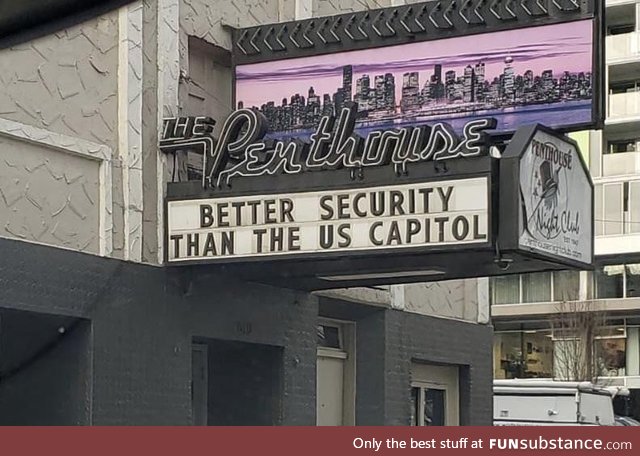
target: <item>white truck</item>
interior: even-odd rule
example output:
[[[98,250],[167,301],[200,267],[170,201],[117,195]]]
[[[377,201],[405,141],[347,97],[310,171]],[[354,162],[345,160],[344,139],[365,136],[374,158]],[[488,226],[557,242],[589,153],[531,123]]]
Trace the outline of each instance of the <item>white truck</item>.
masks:
[[[577,382],[531,379],[517,379],[513,380],[495,380],[493,390],[494,396],[494,426],[562,426],[591,425],[612,426],[616,425],[613,406],[613,397],[619,394],[628,394],[628,389],[616,387],[601,387],[588,382]]]

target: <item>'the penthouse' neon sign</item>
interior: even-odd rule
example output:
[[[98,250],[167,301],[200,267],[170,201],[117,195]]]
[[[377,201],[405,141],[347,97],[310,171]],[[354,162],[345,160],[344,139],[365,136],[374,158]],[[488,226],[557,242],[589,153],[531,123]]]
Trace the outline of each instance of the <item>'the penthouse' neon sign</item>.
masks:
[[[414,126],[371,132],[365,137],[354,134],[356,104],[350,103],[336,116],[325,116],[321,118],[318,127],[310,136],[308,142],[297,140],[265,140],[267,121],[260,112],[250,109],[240,109],[231,114],[225,122],[218,143],[211,153],[205,155],[205,170],[203,181],[205,187],[221,187],[229,185],[232,179],[240,177],[281,174],[295,174],[312,171],[348,168],[357,173],[365,168],[392,165],[396,174],[406,174],[408,164],[429,161],[435,161],[478,156],[487,152],[486,131],[496,128],[496,119],[488,118],[473,119],[464,125],[461,136],[457,135],[451,126],[442,122],[426,126]]]

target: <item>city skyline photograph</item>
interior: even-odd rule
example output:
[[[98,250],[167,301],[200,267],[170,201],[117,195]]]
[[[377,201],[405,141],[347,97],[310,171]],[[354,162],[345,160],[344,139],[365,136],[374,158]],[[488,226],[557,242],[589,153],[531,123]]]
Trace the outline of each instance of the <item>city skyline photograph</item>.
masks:
[[[545,120],[557,123],[569,118],[573,124],[591,120],[592,74],[592,21],[584,20],[571,23],[557,24],[416,43],[246,65],[236,66],[236,101],[239,106],[259,108],[267,117],[272,131],[292,131],[312,128],[321,114],[327,114],[349,101],[357,102],[361,126],[364,121],[370,126],[390,121],[414,124],[435,119],[461,118],[480,114],[499,115],[508,110],[524,110],[533,107],[539,115],[541,108],[562,107],[553,116],[546,112]],[[511,115],[499,120],[499,129],[506,130],[517,127],[520,122]],[[536,117],[530,112],[526,119]]]

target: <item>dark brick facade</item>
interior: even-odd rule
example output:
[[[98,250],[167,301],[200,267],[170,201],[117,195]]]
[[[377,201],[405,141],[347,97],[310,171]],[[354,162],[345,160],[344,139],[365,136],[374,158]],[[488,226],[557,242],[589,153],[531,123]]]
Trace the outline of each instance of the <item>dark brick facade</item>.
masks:
[[[357,370],[356,422],[360,425],[410,425],[410,408],[411,363],[416,362],[458,366],[460,378],[460,421],[462,425],[492,425],[492,327],[484,325],[479,325],[399,311],[345,303],[332,300],[321,300],[320,312],[323,316],[356,321],[357,328]]]
[[[319,315],[356,321],[356,423],[362,425],[409,424],[409,368],[412,360],[461,365],[461,418],[463,424],[489,424],[491,419],[491,328],[373,307],[323,300],[307,293],[236,281],[196,269],[151,267],[10,240],[0,240],[0,336],[8,334],[2,313],[21,312],[41,318],[63,318],[69,330],[57,335],[51,333],[58,323],[47,330],[53,336],[42,340],[43,352],[23,369],[3,369],[2,358],[17,360],[28,356],[19,335],[3,342],[0,358],[0,424],[187,425],[193,422],[191,407],[191,344],[195,341],[213,347],[208,357],[237,375],[218,376],[217,391],[210,391],[210,406],[223,394],[233,396],[238,406],[254,414],[239,416],[224,403],[208,416],[211,424],[254,424],[315,425],[316,357],[316,328]],[[39,336],[28,336],[34,345]],[[254,384],[255,392],[245,391]]]

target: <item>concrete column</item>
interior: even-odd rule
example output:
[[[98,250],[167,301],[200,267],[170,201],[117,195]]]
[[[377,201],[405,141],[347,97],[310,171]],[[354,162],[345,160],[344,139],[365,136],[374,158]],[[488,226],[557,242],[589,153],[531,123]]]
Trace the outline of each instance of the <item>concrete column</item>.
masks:
[[[633,328],[627,328],[626,360],[626,376],[636,376],[640,375],[640,328],[637,327]]]

